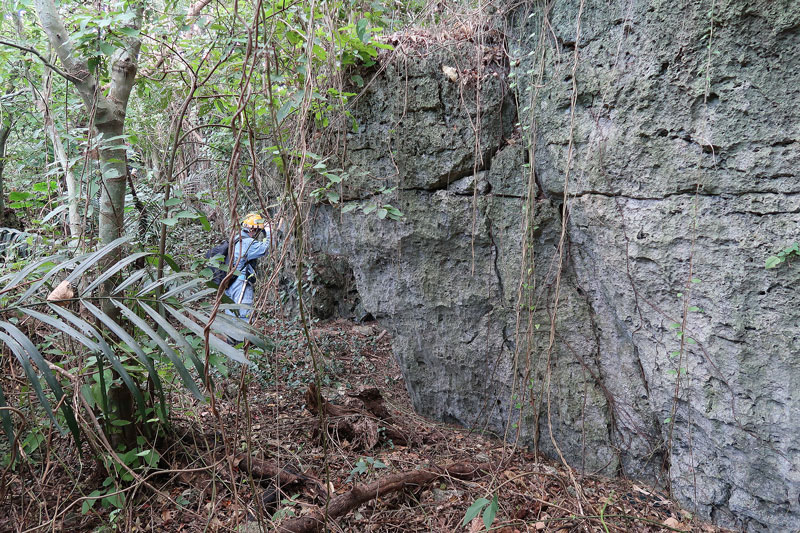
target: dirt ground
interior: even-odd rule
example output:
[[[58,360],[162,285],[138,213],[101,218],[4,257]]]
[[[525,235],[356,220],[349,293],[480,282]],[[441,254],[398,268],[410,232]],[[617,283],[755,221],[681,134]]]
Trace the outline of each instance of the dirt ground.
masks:
[[[327,523],[328,532],[476,532],[489,530],[500,533],[531,532],[726,531],[695,520],[691,511],[682,510],[662,492],[632,481],[570,474],[564,466],[476,432],[427,420],[413,412],[400,371],[391,355],[389,335],[376,323],[359,325],[340,320],[312,327],[321,395],[337,409],[349,409],[344,415],[326,417],[323,432],[321,419],[307,409],[309,385],[317,381],[301,328],[271,320],[259,325],[279,343],[274,353],[253,355],[255,370],[244,374],[231,367],[227,377],[218,374],[214,405],[198,403],[176,389],[172,397],[172,426],[156,438],[161,457],[158,468],[140,472],[136,481],[117,486],[127,497],[123,509],[104,508],[100,502],[85,510],[88,494],[102,486],[106,473],[86,449],[80,458],[67,438],[51,433],[27,466],[3,473],[0,482],[0,531],[80,532],[85,531],[241,532],[274,531],[325,509],[324,492],[341,501],[353,495],[352,489],[405,472],[437,472],[434,482],[409,486],[365,501]],[[364,416],[365,403],[352,395],[371,387],[379,390],[384,408],[382,416]],[[441,469],[453,464],[482,466],[466,481]],[[276,491],[275,474],[264,477],[258,465],[278,466],[290,478]],[[465,515],[472,506],[474,518],[465,522]]]

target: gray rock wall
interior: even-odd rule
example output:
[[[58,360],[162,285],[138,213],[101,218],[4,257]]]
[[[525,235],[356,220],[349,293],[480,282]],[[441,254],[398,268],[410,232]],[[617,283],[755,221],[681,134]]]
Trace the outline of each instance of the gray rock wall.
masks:
[[[765,270],[764,259],[800,239],[800,107],[800,3],[787,1],[716,0],[711,18],[711,2],[624,1],[612,3],[586,0],[576,36],[579,0],[558,1],[547,13],[547,34],[540,40],[544,11],[523,7],[508,15],[515,31],[508,38],[516,97],[498,64],[482,64],[480,90],[474,73],[463,72],[455,82],[442,73],[442,65],[473,71],[489,50],[467,42],[403,49],[371,83],[352,111],[361,128],[348,139],[346,201],[389,203],[406,214],[400,222],[355,210],[345,214],[327,205],[314,209],[314,249],[349,261],[364,308],[393,331],[395,351],[417,410],[432,417],[486,429],[563,458],[581,471],[624,475],[667,486],[687,507],[724,524],[752,531],[798,531],[800,524],[800,262]],[[530,152],[525,145],[535,123],[536,141]],[[579,52],[573,93],[573,61],[576,43]],[[563,263],[557,253],[564,223]],[[559,295],[552,338],[550,323]],[[562,218],[566,175],[566,220]],[[535,180],[527,162],[532,152]]]

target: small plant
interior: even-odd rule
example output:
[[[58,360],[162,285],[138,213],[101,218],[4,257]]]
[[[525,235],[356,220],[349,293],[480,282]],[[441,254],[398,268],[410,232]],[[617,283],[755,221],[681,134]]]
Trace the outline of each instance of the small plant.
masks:
[[[484,498],[479,498],[468,508],[462,521],[462,526],[466,526],[483,511],[482,518],[486,531],[489,531],[494,520],[498,509],[498,496],[496,493],[491,500]]]
[[[400,220],[405,216],[402,212],[388,203],[382,204],[374,199],[372,199],[362,202],[350,202],[342,206],[342,213],[347,213],[359,209],[366,215],[375,212],[379,219],[383,219],[388,218],[394,220]],[[378,195],[390,195],[396,188],[395,186],[377,191]]]
[[[777,255],[770,256],[766,259],[765,266],[766,269],[770,269],[777,268],[780,264],[785,262],[793,256],[800,256],[800,243],[796,242],[780,251]]]
[[[276,522],[283,518],[298,516],[295,511],[295,506],[298,505],[298,500],[299,494],[294,494],[292,497],[281,499],[281,507],[274,512],[271,518],[273,522]]]
[[[378,459],[371,457],[363,457],[358,459],[355,466],[351,471],[346,481],[349,482],[355,477],[362,474],[369,474],[374,472],[378,469],[387,468],[387,465]]]

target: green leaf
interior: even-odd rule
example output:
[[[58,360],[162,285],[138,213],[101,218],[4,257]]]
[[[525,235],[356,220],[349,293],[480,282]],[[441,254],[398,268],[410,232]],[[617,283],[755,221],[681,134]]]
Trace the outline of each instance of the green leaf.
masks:
[[[182,203],[182,198],[174,197],[170,198],[164,202],[164,205],[169,207],[178,205]]]
[[[206,215],[202,213],[199,213],[198,219],[202,226],[205,231],[211,231],[211,226]]]
[[[144,277],[149,273],[146,269],[142,269],[135,272],[130,276],[128,277],[119,285],[112,291],[112,295],[118,294],[123,291],[128,287],[134,284]]]
[[[161,223],[168,226],[172,226],[176,225],[179,221],[179,219],[177,218],[165,218],[160,220]]]
[[[766,260],[765,267],[766,269],[770,269],[775,268],[781,263],[783,262],[783,259],[779,257],[775,256],[771,256]]]
[[[87,300],[83,300],[83,304],[100,322],[117,336],[123,342],[132,349],[138,360],[146,369],[156,391],[158,393],[162,410],[162,415],[166,420],[166,401],[162,384],[159,376],[155,369],[151,360],[136,341],[123,327],[102,311]]]
[[[122,381],[131,392],[139,408],[140,413],[144,418],[147,406],[141,391],[132,378],[113,349],[108,344],[94,327],[80,317],[65,309],[55,304],[49,304],[50,309],[79,329],[80,333],[68,325],[44,314],[29,310],[23,310],[28,314],[64,332],[94,352],[100,352],[119,375]],[[102,360],[98,360],[99,365],[102,372]],[[92,340],[88,336],[95,337],[97,341]]]
[[[281,106],[277,113],[276,118],[278,124],[280,125],[284,119],[295,111],[296,107],[293,101],[288,100]]]
[[[117,28],[118,32],[129,37],[136,37],[139,35],[139,31],[135,28],[124,26]]]
[[[33,194],[28,192],[20,191],[11,191],[8,195],[9,202],[18,202],[23,201],[33,196]]]
[[[57,254],[48,256],[41,259],[28,265],[15,275],[11,274],[0,279],[5,280],[11,277],[11,280],[3,289],[2,293],[7,293],[17,284],[26,278],[30,274],[35,271],[54,261],[63,259],[63,254]]]
[[[51,278],[60,271],[71,267],[72,265],[76,264],[79,258],[75,258],[70,260],[60,263],[52,268],[38,280],[31,284],[25,292],[18,299],[15,303],[15,305],[19,305],[23,303]]]
[[[1,386],[0,388],[0,419],[2,419],[3,428],[9,443],[13,446],[15,439],[14,428],[10,413],[7,409],[8,406]]]
[[[62,412],[78,446],[80,446],[80,434],[69,397],[65,395],[63,390],[41,354],[27,337],[13,325],[7,322],[0,322],[0,326],[8,332],[11,336],[0,334],[5,342],[12,341],[9,345],[22,365],[39,399],[55,426],[60,427],[53,414],[49,404],[38,382],[38,378],[28,360],[32,359],[39,369],[42,375],[54,394],[57,401],[61,403]],[[22,349],[14,350],[15,346]]]
[[[490,505],[487,507],[482,516],[484,525],[488,531],[495,518],[498,508],[498,496],[499,495],[495,494],[492,500]]]
[[[366,44],[369,39],[369,35],[367,31],[367,27],[368,21],[364,17],[357,22],[356,28],[356,32],[358,37],[362,42]]]
[[[161,349],[171,362],[180,376],[186,388],[199,400],[203,400],[204,398],[191,376],[188,372],[185,365],[178,356],[176,352],[168,345],[160,335],[155,331],[140,317],[130,309],[116,300],[112,300],[113,304],[120,309],[121,313],[139,329],[149,336]]]
[[[199,376],[205,377],[205,365],[196,355],[194,347],[187,341],[186,337],[177,331],[165,318],[160,315],[152,308],[140,300],[137,305],[142,309],[181,347],[181,350],[186,358],[192,361]]]
[[[209,334],[208,338],[210,346],[215,350],[223,354],[233,360],[244,365],[252,365],[253,363],[245,358],[242,351],[230,345],[214,336]],[[203,330],[198,324],[175,309],[168,305],[164,305],[165,309],[184,326],[190,330],[201,339],[205,338]]]
[[[122,259],[89,284],[81,294],[84,297],[107,280],[120,271],[128,265],[134,262],[138,259],[150,255],[150,252],[138,252]]]
[[[167,299],[171,297],[176,296],[187,290],[191,289],[193,287],[201,284],[205,284],[206,280],[198,277],[199,278],[194,278],[169,290],[160,297],[163,299]]]
[[[237,340],[248,339],[253,345],[265,350],[272,350],[274,347],[270,342],[263,338],[259,331],[244,321],[221,312],[215,316],[215,320],[212,324],[212,329],[221,334],[227,334]],[[189,309],[185,310],[199,321],[206,324],[210,321],[210,316],[200,312]]]
[[[462,526],[465,526],[471,522],[481,511],[484,507],[490,503],[489,499],[483,498],[479,498],[468,508],[462,521]]]
[[[143,288],[137,293],[137,297],[141,297],[145,295],[154,291],[158,287],[174,280],[181,278],[191,277],[194,276],[190,273],[182,272],[181,272],[155,280],[147,285]]]
[[[95,252],[88,255],[88,256],[66,279],[74,285],[76,280],[88,269],[96,264],[101,259],[129,240],[131,238],[122,236],[116,239],[110,243],[104,246]]]
[[[104,41],[98,41],[98,45],[102,53],[110,58],[112,56],[116,49],[113,45]]]

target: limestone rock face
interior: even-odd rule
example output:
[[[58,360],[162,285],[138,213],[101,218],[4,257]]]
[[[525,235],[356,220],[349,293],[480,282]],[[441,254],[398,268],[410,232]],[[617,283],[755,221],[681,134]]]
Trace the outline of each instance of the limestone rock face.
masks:
[[[800,239],[800,4],[790,1],[745,1],[707,2],[634,1],[617,4],[564,0],[545,13],[519,10],[509,14],[512,79],[500,66],[482,63],[486,50],[470,43],[438,43],[434,50],[401,50],[376,74],[352,111],[360,128],[349,136],[343,199],[352,212],[321,205],[313,213],[312,243],[315,250],[349,261],[364,308],[394,333],[394,349],[416,408],[426,415],[492,431],[566,460],[581,471],[624,475],[666,486],[689,508],[722,524],[752,531],[796,531],[800,514],[800,261],[766,270],[765,259]],[[385,204],[404,212],[399,222],[386,217]],[[460,71],[455,81],[441,70],[444,65]]]

